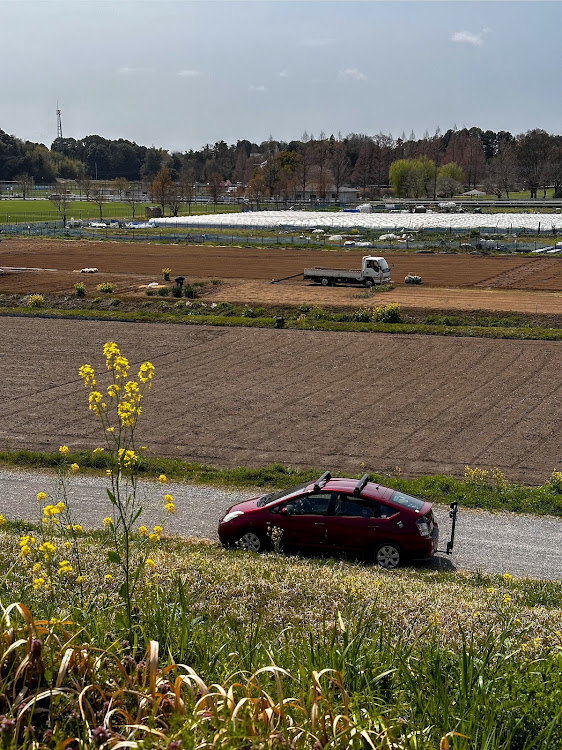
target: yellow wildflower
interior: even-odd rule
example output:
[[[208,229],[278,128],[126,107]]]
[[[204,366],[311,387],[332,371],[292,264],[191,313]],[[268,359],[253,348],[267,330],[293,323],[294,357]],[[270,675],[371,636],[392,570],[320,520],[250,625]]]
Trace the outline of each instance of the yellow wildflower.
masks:
[[[487,593],[494,593],[495,590],[494,587],[487,587],[486,590]]]
[[[5,519],[3,515],[1,513],[0,515],[0,527],[5,524]]]
[[[106,432],[111,433],[113,433],[115,429],[113,426],[106,428]]]
[[[20,550],[20,554],[25,557],[27,557],[31,552],[31,547],[27,545],[23,545]]]
[[[161,534],[163,530],[162,526],[158,525],[157,525],[153,527],[153,531],[158,534]]]
[[[150,568],[150,569],[154,569],[155,565],[155,563],[151,558],[147,558],[145,562],[146,566]]]
[[[71,466],[71,468],[74,473],[78,473],[80,469],[79,465],[77,463],[73,463]]]
[[[141,445],[139,449],[141,451],[145,451],[147,450],[147,446]]]
[[[107,390],[108,394],[111,398],[115,398],[117,396],[120,389],[120,386],[116,384],[113,384],[109,385]]]
[[[94,454],[98,454],[104,452],[104,448],[102,447],[96,447],[93,451]]]
[[[99,405],[102,400],[102,394],[98,391],[91,391],[88,397],[89,405],[89,409],[93,411],[97,414],[101,413]]]
[[[512,601],[512,597],[510,595],[506,594],[505,594],[503,598],[503,602],[505,603],[509,603]]]
[[[106,527],[111,527],[113,524],[113,522],[111,518],[109,517],[105,517],[103,520],[103,525]]]
[[[166,503],[165,506],[164,505],[166,511],[171,514],[174,513],[175,509],[175,507],[174,503],[169,502],[171,503]]]
[[[104,580],[106,581],[110,581],[113,580],[113,576],[111,574],[107,574],[104,576]]]
[[[33,586],[36,590],[45,585],[45,579],[44,577],[40,577],[33,580]]]
[[[152,533],[150,534],[149,535],[149,540],[153,542],[155,542],[159,541],[159,537],[157,534],[153,533]]]
[[[93,388],[96,383],[95,377],[95,373],[93,369],[90,364],[85,364],[79,368],[79,375],[84,381],[85,387],[89,387]]]
[[[85,579],[86,578],[82,575],[78,575],[80,576],[77,576],[76,581],[78,583],[82,583]]]
[[[155,369],[154,365],[148,361],[143,363],[142,363],[139,370],[138,375],[139,380],[143,383],[145,383],[152,379]]]
[[[507,581],[509,582],[510,581],[514,578],[513,577],[509,572],[508,574],[507,572],[503,574],[502,578]]]
[[[164,497],[164,502],[167,503],[172,502],[174,501],[172,496],[170,495],[172,494],[165,494]]]
[[[34,573],[38,573],[41,569],[41,564],[39,563],[35,563],[37,564],[34,564],[32,569]]]
[[[72,526],[72,530],[76,533],[82,533],[83,529],[83,527],[79,524],[75,524]]]
[[[59,568],[57,572],[59,576],[65,575],[71,572],[72,572],[72,566],[71,566],[69,561],[68,560],[64,560],[59,563]]]
[[[139,534],[142,536],[147,536],[148,532],[148,530],[146,526],[145,525],[141,525],[139,528]]]
[[[442,621],[438,612],[436,612],[428,616],[428,621],[430,625],[438,625]]]
[[[69,453],[69,449],[68,446],[64,445],[63,445],[59,447],[59,451],[62,455],[66,455]]]
[[[109,478],[110,477],[112,476],[112,472],[111,469],[106,469],[106,474]]]
[[[168,480],[165,474],[161,474],[160,476],[159,474],[158,481],[163,484],[164,484],[168,482]]]
[[[42,502],[45,500],[46,500],[46,493],[41,491],[37,493],[37,501]]]

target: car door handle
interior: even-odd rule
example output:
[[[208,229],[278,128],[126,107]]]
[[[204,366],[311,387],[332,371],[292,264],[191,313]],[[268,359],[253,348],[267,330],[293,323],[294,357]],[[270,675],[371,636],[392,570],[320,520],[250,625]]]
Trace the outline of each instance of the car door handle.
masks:
[[[314,525],[317,526],[325,526],[325,523],[319,522],[315,522]]]

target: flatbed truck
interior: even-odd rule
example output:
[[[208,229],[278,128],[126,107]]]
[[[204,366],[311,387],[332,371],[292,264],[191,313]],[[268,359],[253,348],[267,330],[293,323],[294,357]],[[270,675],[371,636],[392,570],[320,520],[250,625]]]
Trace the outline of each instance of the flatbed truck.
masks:
[[[310,280],[321,285],[326,286],[341,284],[350,284],[361,285],[369,288],[373,286],[390,282],[390,269],[388,263],[383,257],[373,256],[363,256],[361,269],[356,270],[348,269],[334,269],[318,267],[305,269],[303,276],[305,280]]]

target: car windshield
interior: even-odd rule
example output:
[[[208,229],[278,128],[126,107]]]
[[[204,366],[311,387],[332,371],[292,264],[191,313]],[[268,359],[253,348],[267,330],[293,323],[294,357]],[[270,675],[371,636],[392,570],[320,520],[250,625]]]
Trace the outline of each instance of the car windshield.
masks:
[[[385,259],[380,259],[379,261],[379,265],[381,269],[381,270],[385,271],[389,269],[388,263],[387,263]]]
[[[303,490],[311,483],[307,483],[294,487],[290,489],[285,489],[278,492],[266,494],[258,500],[257,505],[259,507],[263,507],[283,498],[301,490]]]
[[[420,499],[397,491],[395,491],[391,497],[389,501],[395,503],[412,510],[419,512],[425,503],[426,502]]]

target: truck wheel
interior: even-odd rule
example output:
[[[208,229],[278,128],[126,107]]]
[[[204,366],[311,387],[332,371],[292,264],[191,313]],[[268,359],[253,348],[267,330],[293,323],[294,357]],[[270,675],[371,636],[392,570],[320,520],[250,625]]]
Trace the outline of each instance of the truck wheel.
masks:
[[[323,277],[321,280],[322,287],[323,286],[328,286],[330,283],[329,279],[327,277]]]
[[[364,283],[366,288],[372,288],[374,284],[373,280],[371,279],[366,279]]]

